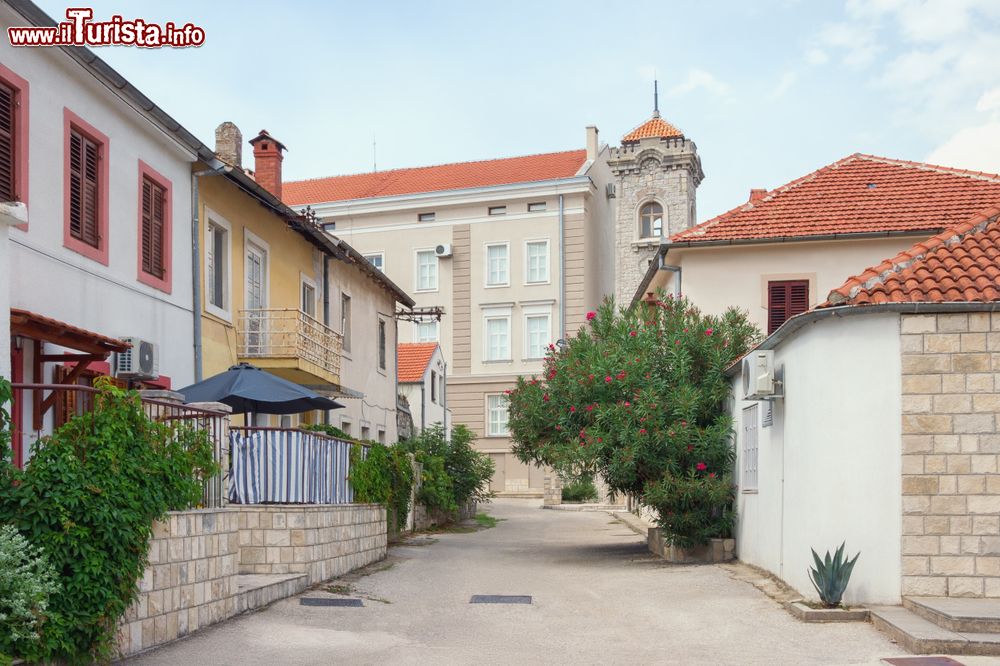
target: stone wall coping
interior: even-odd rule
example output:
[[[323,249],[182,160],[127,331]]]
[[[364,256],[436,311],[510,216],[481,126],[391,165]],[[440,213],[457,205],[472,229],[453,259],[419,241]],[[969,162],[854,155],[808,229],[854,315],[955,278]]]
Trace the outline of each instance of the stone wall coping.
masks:
[[[277,511],[286,512],[292,510],[327,511],[334,509],[343,510],[349,510],[367,508],[384,508],[382,504],[372,503],[326,504],[306,504],[291,503],[287,504],[247,504],[229,505],[242,511]]]
[[[230,505],[231,506],[226,507],[206,508],[185,510],[173,511],[169,511],[165,514],[168,516],[185,516],[189,515],[193,516],[198,515],[202,515],[216,513],[235,513],[238,511]]]
[[[185,403],[184,406],[203,410],[225,413],[230,415],[233,411],[232,407],[220,402],[208,401],[206,402],[195,402]]]

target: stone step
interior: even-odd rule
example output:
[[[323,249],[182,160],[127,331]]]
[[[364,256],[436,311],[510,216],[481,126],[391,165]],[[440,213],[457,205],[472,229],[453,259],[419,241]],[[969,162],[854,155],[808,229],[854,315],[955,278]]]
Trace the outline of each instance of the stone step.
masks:
[[[267,606],[273,602],[293,596],[302,592],[308,587],[308,575],[304,573],[295,574],[238,574],[237,579],[237,613],[242,613],[255,610]]]
[[[870,618],[874,626],[890,636],[895,642],[913,654],[944,654],[1000,656],[1000,634],[968,632],[957,632],[941,627],[934,623],[901,606],[870,607]]]
[[[921,597],[905,597],[903,603],[904,607],[944,628],[955,632],[978,633],[1000,633],[1000,599],[973,598]]]

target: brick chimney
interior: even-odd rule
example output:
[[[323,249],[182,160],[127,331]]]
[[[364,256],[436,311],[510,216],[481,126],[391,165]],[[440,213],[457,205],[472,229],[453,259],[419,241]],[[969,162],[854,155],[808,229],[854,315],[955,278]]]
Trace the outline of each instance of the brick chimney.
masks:
[[[266,189],[279,199],[281,199],[282,167],[284,145],[270,136],[266,130],[261,130],[257,136],[248,142],[253,146],[255,163],[254,170],[254,177],[257,183]]]
[[[215,153],[222,160],[238,168],[242,168],[242,134],[237,126],[233,123],[229,121],[225,121],[218,126],[215,131]]]
[[[599,132],[597,126],[586,126],[586,159],[592,161],[596,161],[599,150],[598,138]]]
[[[755,189],[750,189],[749,203],[755,203],[761,200],[765,197],[767,193],[767,189]]]

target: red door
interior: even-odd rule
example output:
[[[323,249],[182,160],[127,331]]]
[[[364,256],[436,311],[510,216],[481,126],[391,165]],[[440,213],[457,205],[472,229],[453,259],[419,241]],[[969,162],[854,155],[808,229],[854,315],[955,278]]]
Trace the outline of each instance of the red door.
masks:
[[[12,418],[12,430],[13,464],[19,468],[23,468],[23,402],[20,391],[15,391],[10,407]],[[11,352],[12,380],[15,384],[23,382],[23,351],[19,348],[12,346]]]

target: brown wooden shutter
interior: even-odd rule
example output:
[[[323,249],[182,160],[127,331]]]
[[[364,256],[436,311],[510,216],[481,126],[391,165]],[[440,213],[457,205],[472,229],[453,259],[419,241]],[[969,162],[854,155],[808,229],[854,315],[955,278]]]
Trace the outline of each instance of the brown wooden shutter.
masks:
[[[99,173],[100,147],[94,142],[75,131],[71,131],[70,138],[70,230],[72,236],[93,247],[100,247],[99,224]]]
[[[165,221],[165,189],[148,178],[143,178],[142,212],[142,251],[143,271],[158,278],[163,278],[165,273],[164,241]]]
[[[18,198],[16,176],[15,131],[16,90],[0,82],[0,201],[14,201]]]
[[[773,281],[768,283],[768,336],[772,333],[788,319],[809,309],[809,280],[796,280],[794,281]]]

